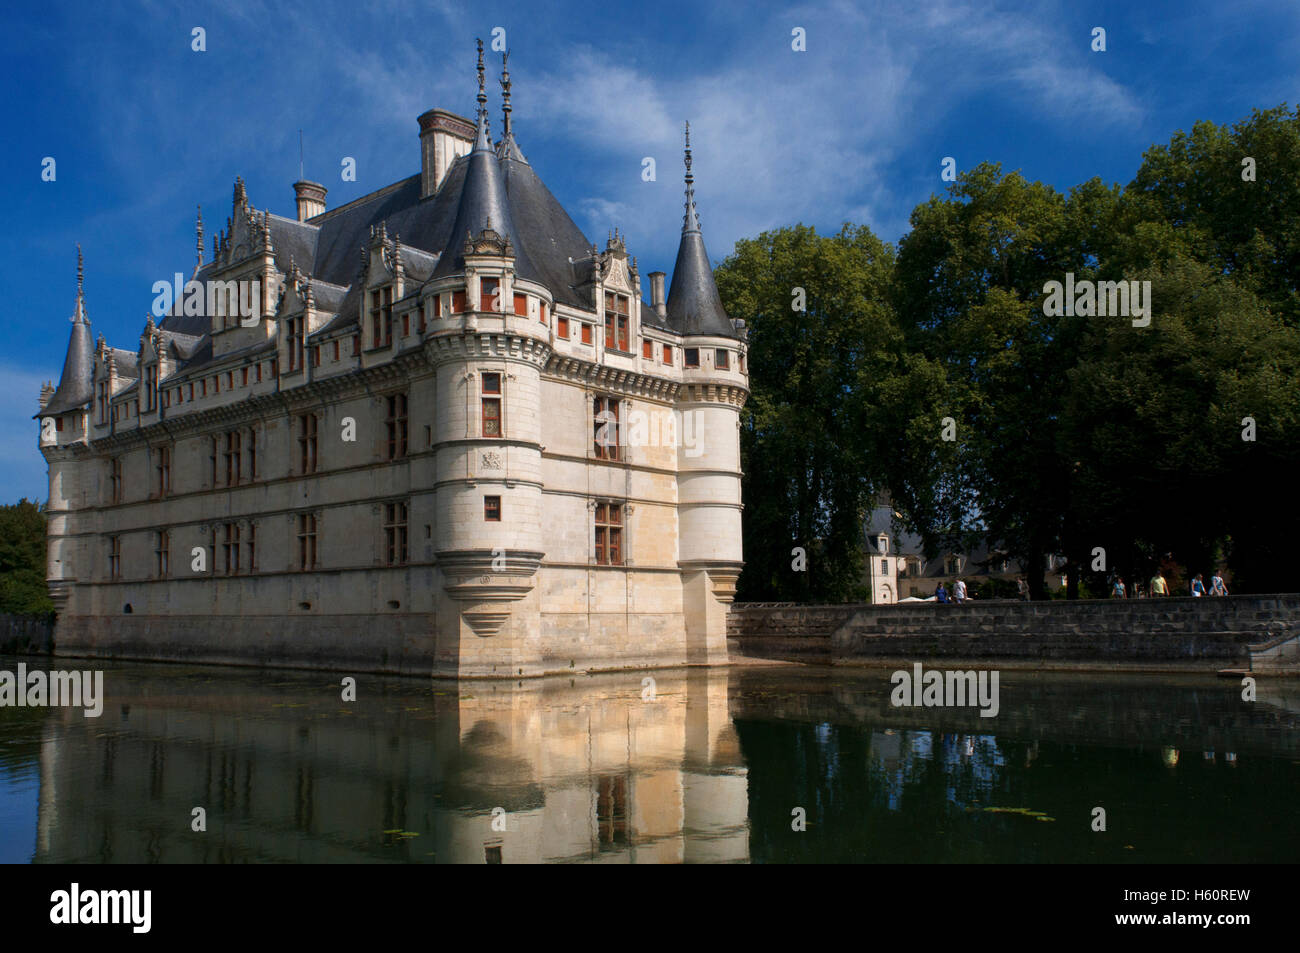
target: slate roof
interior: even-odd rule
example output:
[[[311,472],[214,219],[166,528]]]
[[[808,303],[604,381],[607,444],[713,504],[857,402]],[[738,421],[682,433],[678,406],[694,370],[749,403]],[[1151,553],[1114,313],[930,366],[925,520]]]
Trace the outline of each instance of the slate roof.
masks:
[[[59,384],[50,400],[34,417],[38,417],[62,413],[90,402],[93,396],[93,345],[91,340],[90,325],[85,313],[83,297],[79,291],[64,365]]]

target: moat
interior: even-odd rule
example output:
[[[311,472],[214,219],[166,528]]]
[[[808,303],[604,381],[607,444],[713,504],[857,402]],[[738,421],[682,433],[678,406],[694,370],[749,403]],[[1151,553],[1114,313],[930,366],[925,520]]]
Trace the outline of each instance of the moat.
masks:
[[[1294,862],[1300,855],[1300,818],[1293,801],[1300,784],[1300,681],[1260,678],[1258,700],[1245,703],[1236,680],[1194,676],[1001,673],[998,716],[982,719],[977,708],[898,708],[890,704],[890,670],[745,665],[725,669],[639,672],[516,682],[442,682],[360,675],[356,701],[342,701],[341,675],[156,664],[107,664],[69,659],[0,657],[0,668],[103,668],[105,698],[101,718],[86,718],[79,708],[0,708],[0,861],[11,863],[241,862]],[[1095,807],[1106,809],[1106,831],[1092,830]],[[206,813],[206,831],[191,830],[196,807]]]

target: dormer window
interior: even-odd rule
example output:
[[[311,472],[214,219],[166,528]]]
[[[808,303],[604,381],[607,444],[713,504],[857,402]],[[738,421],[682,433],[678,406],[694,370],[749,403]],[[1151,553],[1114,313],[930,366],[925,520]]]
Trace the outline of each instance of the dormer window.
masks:
[[[287,370],[291,372],[300,368],[303,358],[303,319],[298,317],[288,319],[287,323],[288,339]]]
[[[145,395],[146,403],[146,411],[151,411],[155,409],[157,404],[158,368],[156,364],[152,364],[146,367],[145,374],[145,383],[146,391]]]
[[[109,417],[108,386],[107,382],[101,382],[98,384],[97,397],[99,419],[99,423],[102,425],[109,423]]]
[[[371,306],[370,313],[372,329],[372,347],[377,348],[391,346],[392,320],[392,297],[393,293],[391,285],[371,291]]]
[[[481,278],[480,283],[480,301],[479,310],[487,312],[500,312],[502,309],[499,302],[500,282],[498,278]]]
[[[615,350],[630,354],[629,333],[629,317],[630,299],[626,296],[606,291],[605,298],[605,350]]]

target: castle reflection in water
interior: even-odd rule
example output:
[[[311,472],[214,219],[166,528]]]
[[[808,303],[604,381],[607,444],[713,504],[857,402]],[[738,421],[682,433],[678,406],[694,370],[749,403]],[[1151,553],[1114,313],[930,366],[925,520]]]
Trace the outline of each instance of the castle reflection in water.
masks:
[[[104,716],[87,720],[79,710],[0,711],[0,843],[8,859],[84,863],[359,862],[467,863],[920,860],[1026,861],[1281,860],[1298,854],[1300,823],[1289,806],[1300,777],[1300,686],[1245,705],[1231,682],[1026,675],[1004,678],[1001,714],[982,720],[977,710],[895,709],[888,701],[888,671],[847,673],[797,667],[711,669],[635,672],[508,683],[361,677],[356,702],[342,702],[338,675],[122,663],[106,667]],[[1087,823],[1094,804],[1108,804],[1116,837],[1099,838]],[[27,777],[28,814],[11,809]],[[206,833],[191,830],[192,811],[206,811]],[[806,832],[791,827],[796,807],[806,811]]]

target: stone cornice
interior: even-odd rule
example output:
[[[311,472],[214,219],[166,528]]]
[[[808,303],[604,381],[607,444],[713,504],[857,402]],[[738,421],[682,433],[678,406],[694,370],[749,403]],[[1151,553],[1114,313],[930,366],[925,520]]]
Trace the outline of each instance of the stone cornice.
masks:
[[[688,383],[682,385],[678,398],[679,402],[700,403],[720,403],[732,405],[739,409],[745,404],[749,394],[747,389],[737,384],[723,383]]]
[[[680,386],[679,382],[643,374],[631,370],[585,361],[580,358],[553,353],[544,370],[544,376],[553,380],[606,390],[624,396],[635,396],[670,402],[676,398]]]

